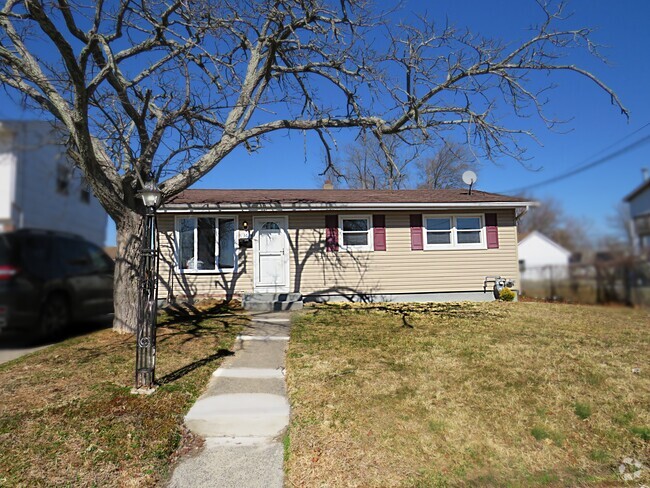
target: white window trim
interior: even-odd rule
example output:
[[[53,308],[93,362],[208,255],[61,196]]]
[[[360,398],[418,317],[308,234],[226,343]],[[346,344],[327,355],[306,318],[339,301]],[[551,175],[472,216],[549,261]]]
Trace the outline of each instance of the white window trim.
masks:
[[[182,274],[232,274],[237,273],[239,257],[239,229],[238,216],[230,214],[210,214],[201,216],[191,215],[176,215],[174,221],[174,237],[175,241],[174,258],[175,261],[174,266],[175,271]],[[182,268],[179,266],[180,260],[180,245],[179,226],[178,221],[188,219],[197,219],[200,218],[228,219],[230,218],[234,219],[235,232],[234,233],[234,268],[220,268],[218,264],[218,254],[219,234],[218,225],[215,226],[215,249],[218,253],[215,253],[215,261],[217,265],[216,269],[199,270]],[[195,224],[194,231],[194,256],[196,256],[198,250],[197,227]]]
[[[339,243],[339,249],[345,251],[374,251],[374,241],[373,237],[374,233],[372,216],[367,214],[360,215],[339,215],[338,229]],[[343,220],[353,220],[356,219],[365,219],[368,223],[368,245],[344,245],[343,234],[344,234],[343,227]],[[358,231],[359,234],[362,231]]]
[[[422,217],[422,224],[423,242],[424,250],[480,250],[487,249],[486,231],[485,224],[485,214],[424,214]],[[427,235],[426,218],[451,218],[451,243],[442,245],[430,244],[427,243]],[[458,242],[457,218],[470,218],[473,217],[478,217],[481,223],[480,232],[480,243],[462,244]]]

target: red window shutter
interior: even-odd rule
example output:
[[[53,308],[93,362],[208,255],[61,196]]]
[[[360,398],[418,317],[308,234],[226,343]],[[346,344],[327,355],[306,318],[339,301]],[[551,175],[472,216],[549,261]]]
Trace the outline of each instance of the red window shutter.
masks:
[[[373,215],[373,235],[374,251],[386,251],[386,236],[385,219],[385,215]]]
[[[338,215],[325,215],[326,237],[326,252],[335,252],[339,250],[338,235]]]
[[[497,213],[486,213],[485,216],[486,233],[487,243],[487,249],[498,249],[499,247],[498,229],[497,220]]]
[[[411,214],[410,217],[411,246],[411,250],[423,250],[423,241],[422,218],[422,214]]]

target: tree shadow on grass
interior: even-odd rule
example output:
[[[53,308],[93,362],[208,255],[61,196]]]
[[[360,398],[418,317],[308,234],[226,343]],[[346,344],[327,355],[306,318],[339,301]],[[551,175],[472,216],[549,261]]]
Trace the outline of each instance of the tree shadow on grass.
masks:
[[[159,318],[158,326],[167,329],[167,333],[160,336],[159,342],[163,342],[175,336],[186,336],[184,343],[200,338],[212,336],[218,337],[221,330],[227,330],[234,325],[241,325],[241,322],[250,320],[247,316],[239,313],[239,309],[231,306],[228,302],[220,302],[208,308],[198,308],[191,304],[172,304],[163,309],[164,314]]]
[[[201,367],[221,358],[234,355],[234,352],[222,348],[215,353],[180,368],[157,379],[157,384],[161,386],[171,383],[178,380],[184,376]]]

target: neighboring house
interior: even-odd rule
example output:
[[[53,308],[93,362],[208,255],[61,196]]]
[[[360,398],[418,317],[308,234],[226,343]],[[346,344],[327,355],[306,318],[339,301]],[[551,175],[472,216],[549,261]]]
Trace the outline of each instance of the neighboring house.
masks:
[[[632,220],[632,233],[636,250],[643,252],[650,252],[650,177],[647,168],[643,170],[644,179],[643,183],[623,199],[629,204],[630,212],[630,216]]]
[[[246,293],[301,293],[306,300],[428,301],[439,300],[493,300],[493,278],[497,276],[518,280],[517,236],[515,221],[516,212],[532,203],[516,198],[476,191],[470,195],[464,190],[187,190],[161,208],[158,217],[162,258],[160,265],[160,298],[175,299],[200,296],[236,296]]]
[[[518,250],[521,278],[522,282],[555,279],[555,280],[568,278],[569,274],[569,264],[572,253],[542,233],[537,231],[533,231],[524,237],[518,244]]]
[[[107,214],[84,182],[80,172],[74,168],[66,154],[63,135],[48,122],[40,121],[0,121],[0,231],[24,228],[38,228],[75,233],[99,245],[104,245],[107,220]]]

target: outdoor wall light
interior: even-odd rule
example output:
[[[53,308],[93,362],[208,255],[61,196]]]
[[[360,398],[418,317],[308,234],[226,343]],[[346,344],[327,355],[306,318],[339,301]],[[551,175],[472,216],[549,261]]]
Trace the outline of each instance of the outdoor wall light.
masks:
[[[246,231],[248,230],[249,225],[247,221],[245,219],[242,223],[242,229]]]

